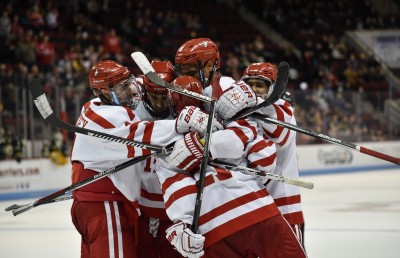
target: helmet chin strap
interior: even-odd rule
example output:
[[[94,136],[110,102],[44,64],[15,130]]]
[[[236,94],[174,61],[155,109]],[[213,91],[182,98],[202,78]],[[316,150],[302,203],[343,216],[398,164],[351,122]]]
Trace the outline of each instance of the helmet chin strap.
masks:
[[[112,99],[113,101],[112,102],[116,105],[120,105],[118,98],[115,92],[111,91]]]

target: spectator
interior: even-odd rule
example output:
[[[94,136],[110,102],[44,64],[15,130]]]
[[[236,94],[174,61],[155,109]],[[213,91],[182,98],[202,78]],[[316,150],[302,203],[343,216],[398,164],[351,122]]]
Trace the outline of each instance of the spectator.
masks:
[[[10,37],[11,27],[11,22],[9,16],[9,14],[7,10],[4,10],[0,18],[0,38],[7,39]]]
[[[109,33],[104,36],[103,41],[103,45],[105,56],[102,58],[116,60],[121,63],[122,58],[120,54],[121,54],[121,50],[122,50],[120,37],[117,35],[116,31],[114,28],[110,29]]]
[[[45,35],[42,35],[42,41],[40,42],[36,45],[36,49],[38,61],[38,63],[42,72],[46,73],[50,72],[55,58],[55,51],[54,44],[50,42],[49,41],[49,36]]]
[[[49,3],[48,6],[48,11],[46,16],[46,20],[47,28],[51,30],[57,29],[59,25],[58,22],[58,18],[59,14],[57,8],[51,3]]]
[[[42,13],[39,7],[39,5],[37,2],[32,8],[29,13],[28,19],[30,27],[32,28],[35,33],[36,34],[40,32],[45,24]]]

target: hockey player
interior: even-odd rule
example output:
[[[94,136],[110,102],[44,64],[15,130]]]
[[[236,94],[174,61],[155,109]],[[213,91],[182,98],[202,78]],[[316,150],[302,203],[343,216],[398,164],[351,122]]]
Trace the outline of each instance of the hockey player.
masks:
[[[280,213],[268,191],[264,188],[260,188],[255,176],[244,175],[238,172],[211,166],[207,167],[203,197],[203,202],[199,222],[199,234],[194,234],[189,227],[193,218],[193,211],[197,190],[196,184],[199,177],[197,170],[202,158],[203,147],[198,133],[191,132],[185,135],[184,139],[177,141],[171,154],[165,158],[157,158],[157,171],[162,187],[168,215],[176,223],[166,230],[167,238],[184,257],[246,257],[249,253],[262,257],[305,257],[304,251],[289,226]],[[257,136],[256,128],[257,124],[253,122],[242,121],[237,123],[239,127],[241,123],[247,123],[244,127],[235,129],[237,133],[241,128],[241,137],[231,135],[229,129],[216,132],[212,135],[211,145],[214,145],[214,139],[219,139],[221,144],[210,148],[210,152],[213,159],[220,158],[226,159],[230,157],[238,159],[242,157],[245,146]],[[176,79],[173,84],[177,85],[194,84],[200,84],[200,82],[188,76],[183,76]],[[192,107],[186,107],[179,114],[194,115]],[[229,147],[221,147],[222,143],[227,143]],[[232,148],[232,146],[241,146],[241,148]],[[250,126],[254,130],[249,130]]]
[[[143,163],[143,171],[140,172],[141,184],[141,190],[139,204],[141,214],[138,220],[138,257],[159,258],[165,257],[172,258],[178,258],[182,256],[175,251],[165,237],[165,231],[172,223],[166,214],[161,190],[161,186],[155,172],[155,157],[150,157]],[[153,84],[146,76],[137,79],[142,89],[143,99],[135,110],[136,115],[142,120],[151,121],[162,119],[174,119],[170,108],[167,89]],[[174,78],[173,64],[169,61],[157,61],[155,60],[150,63],[154,69],[161,78],[167,82],[171,82]]]
[[[168,90],[153,83],[145,76],[140,76],[143,78],[138,78],[138,80],[142,86],[143,96],[143,100],[136,109],[136,111],[142,120],[148,120],[150,121],[162,119],[173,119],[171,112],[167,94]],[[170,83],[175,77],[173,64],[169,61],[160,61],[154,60],[151,64],[156,72],[164,80]]]
[[[299,172],[297,164],[296,141],[296,132],[285,129],[276,125],[260,122],[263,129],[264,137],[276,142],[277,158],[277,165],[275,171],[276,174],[288,177],[295,178],[299,178]],[[304,236],[304,220],[301,205],[301,199],[299,187],[287,184],[283,184],[275,181],[267,182],[266,188],[270,192],[282,214],[292,227],[297,236],[304,246],[303,240]],[[254,63],[248,66],[244,72],[242,80],[252,87],[257,96],[263,99],[267,99],[272,89],[277,77],[277,69],[270,63],[266,62],[264,63]],[[288,102],[282,99],[270,106],[259,111],[271,117],[294,124],[296,124],[292,105]]]
[[[74,225],[82,237],[81,252],[81,257],[137,257],[135,247],[131,220],[135,220],[138,215],[138,201],[140,197],[140,181],[139,174],[131,171],[143,171],[142,162],[135,167],[129,167],[103,179],[74,191],[74,202],[71,209],[71,214]],[[77,122],[77,126],[146,143],[162,146],[167,146],[182,138],[181,134],[176,132],[175,125],[179,126],[179,121],[171,120],[149,121],[141,121],[132,109],[137,104],[138,92],[135,78],[130,76],[128,69],[113,61],[107,60],[96,63],[89,71],[89,85],[97,98],[91,100],[84,104],[81,114]],[[71,155],[72,169],[72,182],[76,183],[137,156],[148,155],[150,151],[90,136],[76,134]]]

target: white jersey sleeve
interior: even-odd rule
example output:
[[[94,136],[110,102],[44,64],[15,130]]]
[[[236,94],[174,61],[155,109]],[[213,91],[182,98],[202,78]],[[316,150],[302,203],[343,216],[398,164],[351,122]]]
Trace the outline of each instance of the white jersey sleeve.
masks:
[[[220,158],[225,158],[236,159],[241,157],[248,143],[253,141],[257,136],[257,122],[253,120],[249,119],[242,119],[230,123],[226,125],[225,130],[221,130],[213,133],[212,135],[210,149],[211,156],[215,159]]]
[[[152,122],[139,120],[131,109],[118,106],[100,105],[99,99],[95,99],[86,103],[77,122],[77,126],[121,137],[145,143],[161,146],[166,146],[183,137],[174,131],[175,120],[167,120]],[[151,153],[149,150],[143,149],[104,139],[76,133],[71,154],[71,161],[78,161],[82,163],[85,169],[101,172],[138,156],[147,155]],[[136,171],[142,170],[143,164],[138,164],[110,176],[114,184],[128,199],[133,200],[138,198],[140,186],[135,182],[141,182]]]
[[[280,99],[273,104],[263,108],[256,112],[261,113],[271,118],[285,122],[290,123],[292,122],[293,114],[293,109],[291,105],[287,102],[281,99]],[[293,138],[294,134],[288,129],[281,126],[276,125],[272,123],[268,123],[260,120],[257,120],[262,128],[263,133],[265,137],[279,145],[284,146],[288,142],[289,138]]]
[[[274,143],[265,139],[259,135],[256,139],[248,144],[245,153],[246,158],[249,162],[248,167],[253,168],[264,171],[268,173],[274,173],[276,166],[277,157],[276,148]]]
[[[118,106],[99,105],[98,98],[86,104],[83,108],[77,126],[113,135],[148,144],[163,146],[167,146],[177,140],[183,137],[174,130],[175,120],[145,121],[140,121],[131,109]],[[100,138],[80,134],[76,134],[71,160],[79,160],[83,162],[94,163],[101,163],[104,161],[109,161],[132,158],[138,156],[150,154],[150,151]],[[103,168],[104,166],[97,167],[95,166],[90,169],[98,170]]]

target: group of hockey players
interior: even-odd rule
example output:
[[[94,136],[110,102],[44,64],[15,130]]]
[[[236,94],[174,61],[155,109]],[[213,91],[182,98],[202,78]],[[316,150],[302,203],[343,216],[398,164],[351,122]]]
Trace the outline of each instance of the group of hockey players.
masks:
[[[236,81],[219,73],[220,57],[216,44],[208,38],[196,38],[185,42],[177,49],[174,65],[169,61],[153,61],[151,65],[159,76],[165,81],[176,87],[208,96],[218,96],[214,106],[191,97],[174,92],[155,84],[144,75],[131,75],[128,68],[111,60],[100,61],[91,68],[89,74],[89,86],[96,97],[83,105],[77,126],[144,143],[168,148],[170,153],[151,155],[152,151],[86,135],[76,134],[71,154],[72,170],[72,182],[76,183],[133,158],[150,155],[146,159],[109,176],[74,191],[71,212],[72,220],[81,237],[81,258],[108,257],[130,258],[197,257],[306,257],[303,245],[303,229],[304,223],[300,200],[300,190],[295,186],[226,168],[222,163],[239,165],[294,178],[298,177],[296,154],[295,132],[276,125],[257,120],[249,116],[226,123],[241,110],[255,106],[267,100],[273,90],[277,75],[276,67],[269,63],[253,63],[246,69],[241,80]],[[296,124],[293,108],[289,102],[281,99],[256,111],[274,119]],[[206,165],[201,207],[196,231],[191,228],[193,222],[199,184],[201,166],[205,148],[211,161],[221,161],[221,165]],[[215,115],[212,127],[208,126],[209,114],[215,105]],[[204,139],[207,134],[210,139],[210,145],[205,144]]]

